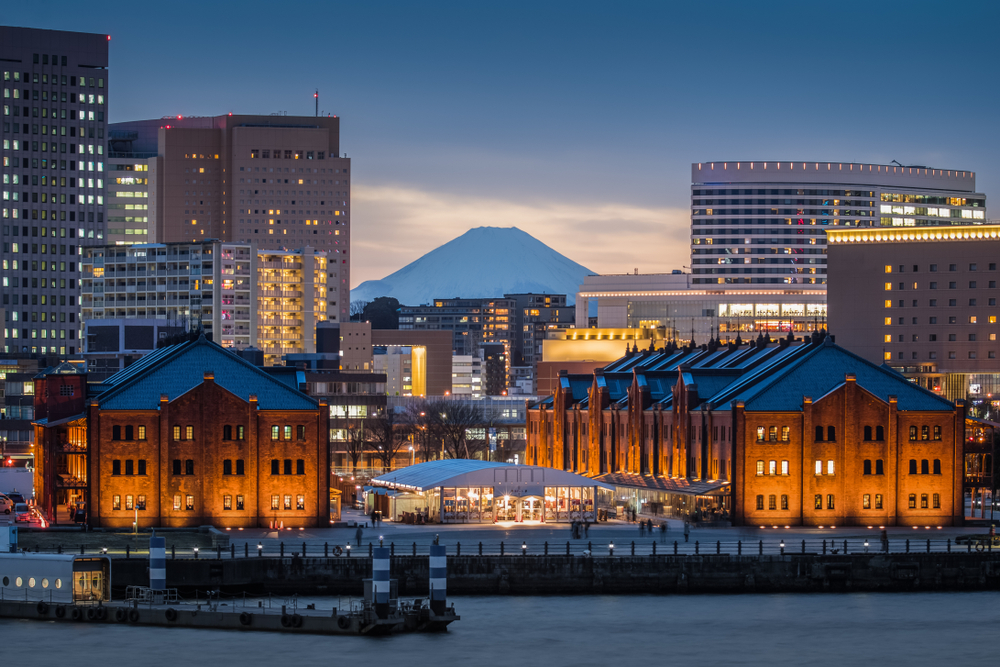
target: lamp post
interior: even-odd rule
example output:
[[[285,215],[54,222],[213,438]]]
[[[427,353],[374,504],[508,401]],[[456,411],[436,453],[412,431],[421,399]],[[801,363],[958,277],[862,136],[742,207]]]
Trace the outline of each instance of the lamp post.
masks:
[[[413,446],[409,446],[409,451],[411,455],[411,466],[414,465],[415,460],[414,462],[415,452]]]

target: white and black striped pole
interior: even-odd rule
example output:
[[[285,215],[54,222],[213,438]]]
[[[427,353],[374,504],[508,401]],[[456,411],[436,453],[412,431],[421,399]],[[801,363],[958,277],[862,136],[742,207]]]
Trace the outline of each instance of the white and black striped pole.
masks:
[[[430,607],[433,614],[443,615],[446,607],[447,587],[447,569],[446,546],[442,545],[430,545],[429,573],[430,593]]]
[[[390,590],[390,549],[385,547],[378,547],[373,549],[372,574],[372,589],[373,599],[376,615],[380,618],[388,618],[389,612]]]
[[[165,555],[165,538],[161,537],[151,536],[149,544],[149,567],[150,589],[161,591],[166,590]]]

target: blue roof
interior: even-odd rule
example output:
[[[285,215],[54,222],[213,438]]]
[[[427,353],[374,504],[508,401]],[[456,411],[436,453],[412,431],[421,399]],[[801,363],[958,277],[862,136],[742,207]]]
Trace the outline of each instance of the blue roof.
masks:
[[[801,409],[803,396],[810,396],[815,401],[835,390],[845,383],[845,374],[854,373],[857,384],[881,400],[888,402],[890,396],[897,396],[897,409],[905,411],[950,411],[955,408],[951,402],[911,382],[899,373],[874,364],[834,344],[822,344],[812,348],[810,352],[778,372],[751,384],[742,392],[734,396],[733,400],[743,400],[746,411],[792,411]]]
[[[156,410],[159,406],[160,397],[163,393],[172,401],[203,383],[205,372],[211,371],[217,384],[243,400],[248,400],[251,394],[257,395],[259,409],[315,410],[318,404],[312,398],[292,388],[217,344],[201,337],[197,340],[164,348],[150,354],[101,383],[107,389],[98,396],[100,408],[106,410],[143,409]]]

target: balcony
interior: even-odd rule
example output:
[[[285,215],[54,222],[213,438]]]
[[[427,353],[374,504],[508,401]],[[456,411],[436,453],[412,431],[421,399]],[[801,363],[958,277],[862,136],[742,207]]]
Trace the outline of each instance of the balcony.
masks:
[[[262,318],[258,320],[258,324],[262,326],[281,326],[285,327],[294,326],[302,326],[303,322],[301,319],[297,319],[291,318],[287,319],[267,318]]]
[[[258,297],[292,298],[301,298],[304,293],[300,290],[262,290],[258,291]]]

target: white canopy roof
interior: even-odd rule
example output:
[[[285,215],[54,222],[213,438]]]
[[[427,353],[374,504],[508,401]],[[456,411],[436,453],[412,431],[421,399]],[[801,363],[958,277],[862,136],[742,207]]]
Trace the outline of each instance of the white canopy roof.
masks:
[[[384,474],[371,480],[370,485],[403,490],[422,491],[439,487],[534,487],[555,486],[578,487],[599,487],[613,491],[614,486],[580,475],[551,468],[465,459],[446,459],[417,464]]]

